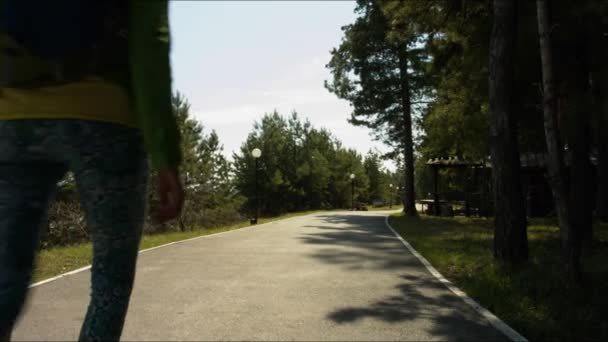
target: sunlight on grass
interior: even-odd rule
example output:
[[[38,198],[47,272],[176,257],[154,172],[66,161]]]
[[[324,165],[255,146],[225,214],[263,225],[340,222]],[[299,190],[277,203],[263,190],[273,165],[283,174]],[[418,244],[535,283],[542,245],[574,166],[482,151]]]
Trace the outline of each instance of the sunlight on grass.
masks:
[[[593,252],[584,259],[585,270],[588,278],[585,288],[567,288],[561,276],[559,245],[559,232],[553,220],[532,220],[528,228],[530,255],[530,263],[518,272],[511,272],[494,262],[492,251],[493,235],[492,221],[487,219],[421,217],[409,218],[396,213],[390,219],[391,225],[444,275],[477,301],[531,340],[568,340],[593,339],[605,340],[608,336],[608,324],[605,318],[608,314],[608,301],[605,294],[608,290],[608,268],[605,261],[608,254],[606,241],[608,226],[603,224],[596,229],[596,242],[593,247]]]
[[[38,256],[36,269],[33,276],[33,281],[35,282],[61,274],[79,268],[86,266],[90,264],[92,250],[91,243],[64,247],[57,247],[41,251]]]
[[[91,261],[92,248],[90,243],[86,243],[72,246],[57,247],[41,251],[38,256],[36,269],[33,278],[33,282],[37,282],[57,275],[89,265]],[[251,226],[247,220],[233,225],[223,227],[204,229],[196,229],[191,231],[181,232],[173,232],[161,234],[148,235],[144,235],[140,244],[140,250],[151,248],[169,243],[212,234],[233,230]],[[271,218],[260,218],[258,222],[262,224],[293,217],[302,216],[315,213],[320,211],[309,211],[305,212],[293,213]]]

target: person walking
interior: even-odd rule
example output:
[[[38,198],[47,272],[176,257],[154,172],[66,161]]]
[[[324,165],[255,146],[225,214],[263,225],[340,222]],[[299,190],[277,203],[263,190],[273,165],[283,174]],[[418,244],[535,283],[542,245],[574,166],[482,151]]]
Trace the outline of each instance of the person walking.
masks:
[[[46,220],[47,207],[58,182],[69,170],[74,174],[93,245],[90,303],[81,329],[80,340],[101,341],[120,340],[134,279],[136,262],[145,214],[146,189],[149,164],[158,171],[160,207],[156,215],[161,222],[177,217],[183,204],[184,196],[178,173],[180,162],[179,135],[171,104],[170,48],[167,1],[117,0],[73,0],[51,1],[27,0],[0,0],[0,340],[7,340],[23,307],[31,280],[41,227]]]

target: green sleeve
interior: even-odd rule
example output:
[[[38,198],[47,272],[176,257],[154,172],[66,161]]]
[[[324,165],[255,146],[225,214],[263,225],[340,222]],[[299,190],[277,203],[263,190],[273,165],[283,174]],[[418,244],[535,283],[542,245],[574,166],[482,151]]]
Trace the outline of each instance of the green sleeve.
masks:
[[[171,99],[170,39],[168,20],[168,0],[159,1],[131,0],[131,19],[129,31],[129,49],[132,83],[135,109],[146,146],[153,167],[159,170],[176,167],[181,163],[180,137],[173,111]]]

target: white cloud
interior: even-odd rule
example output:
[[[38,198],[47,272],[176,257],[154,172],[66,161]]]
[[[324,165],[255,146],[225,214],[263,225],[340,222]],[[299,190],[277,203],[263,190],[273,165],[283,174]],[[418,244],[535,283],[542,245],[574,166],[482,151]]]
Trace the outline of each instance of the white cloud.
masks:
[[[324,67],[327,61],[329,61],[330,55],[328,52],[327,54],[320,56],[316,56],[309,60],[300,63],[294,67],[295,72],[293,76],[297,77],[301,81],[321,81],[319,85],[322,86],[322,80],[329,77],[329,71]]]

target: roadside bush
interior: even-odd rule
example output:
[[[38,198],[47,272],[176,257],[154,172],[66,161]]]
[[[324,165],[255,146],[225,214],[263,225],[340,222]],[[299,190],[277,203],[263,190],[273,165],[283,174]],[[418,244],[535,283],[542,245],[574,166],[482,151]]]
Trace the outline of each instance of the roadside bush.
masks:
[[[84,216],[80,208],[78,201],[72,200],[65,201],[61,200],[56,200],[51,203],[48,213],[48,220],[42,228],[41,237],[41,247],[44,248],[80,243],[88,241],[89,237]]]

